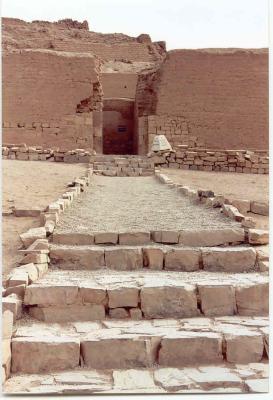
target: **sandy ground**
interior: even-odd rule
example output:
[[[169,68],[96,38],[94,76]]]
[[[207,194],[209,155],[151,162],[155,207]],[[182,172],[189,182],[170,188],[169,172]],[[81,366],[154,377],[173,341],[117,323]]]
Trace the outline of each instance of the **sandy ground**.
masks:
[[[67,164],[30,161],[2,160],[2,190],[3,212],[10,211],[12,206],[27,208],[39,207],[43,209],[51,202],[57,199],[65,190],[66,184],[71,180],[81,175],[85,172],[85,166],[82,164]],[[21,245],[19,234],[30,228],[39,226],[39,218],[22,218],[11,216],[2,217],[2,250],[3,264],[2,271],[4,279],[11,269],[16,266],[21,257],[17,250]]]
[[[266,202],[269,201],[269,175],[249,174],[215,172],[183,170],[177,169],[171,169],[162,169],[162,173],[170,177],[174,182],[188,186],[194,189],[211,189],[217,194],[221,194],[231,199],[243,199]],[[252,217],[256,222],[256,228],[261,229],[269,229],[269,217],[250,213],[246,216]]]
[[[196,229],[200,228],[205,229],[238,226],[238,224],[220,214],[218,210],[199,205],[194,205],[188,198],[181,195],[177,191],[159,183],[154,177],[118,177],[114,178],[94,175],[90,186],[83,196],[75,201],[72,206],[64,215],[57,227],[57,232],[73,231],[84,232],[116,232],[164,230]]]
[[[218,172],[196,171],[176,169],[171,169],[162,169],[162,173],[167,175],[176,183],[185,184],[185,185],[195,189],[208,189],[212,190],[216,193],[221,194],[232,199],[245,199],[264,202],[268,201],[269,195],[269,175],[253,174],[230,173]]]

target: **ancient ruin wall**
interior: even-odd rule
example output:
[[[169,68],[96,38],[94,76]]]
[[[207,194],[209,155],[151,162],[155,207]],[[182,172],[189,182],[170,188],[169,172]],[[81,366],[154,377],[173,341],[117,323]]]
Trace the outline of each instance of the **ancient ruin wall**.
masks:
[[[137,77],[137,73],[120,73],[117,72],[113,73],[101,73],[101,81],[103,89],[104,96],[108,98],[109,97],[135,99],[136,91]]]
[[[159,116],[184,117],[190,135],[205,143],[209,147],[223,149],[231,148],[254,149],[266,149],[268,145],[268,54],[267,50],[177,50],[169,52],[165,61],[162,65],[158,82],[157,83],[156,104],[154,114]],[[152,133],[163,133],[161,123]],[[181,135],[181,144],[183,144],[183,135]],[[148,103],[147,108],[151,108]]]
[[[93,148],[93,113],[100,109],[101,94],[98,89],[100,85],[98,78],[98,66],[95,58],[87,54],[63,53],[41,50],[23,50],[4,54],[3,61],[3,143],[25,143],[29,145],[41,145],[45,147],[58,146],[63,149],[86,148]],[[87,108],[80,106],[87,102]]]

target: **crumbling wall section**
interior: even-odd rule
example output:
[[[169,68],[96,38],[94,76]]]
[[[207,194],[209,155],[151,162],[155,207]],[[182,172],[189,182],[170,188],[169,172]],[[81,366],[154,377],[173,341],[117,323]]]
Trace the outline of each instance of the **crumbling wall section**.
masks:
[[[30,145],[39,145],[45,147],[59,147],[66,150],[78,148],[92,149],[94,129],[93,122],[93,113],[102,111],[102,93],[99,78],[99,65],[95,58],[87,54],[64,53],[42,50],[20,50],[22,51],[5,52],[3,59],[3,143],[23,143]]]

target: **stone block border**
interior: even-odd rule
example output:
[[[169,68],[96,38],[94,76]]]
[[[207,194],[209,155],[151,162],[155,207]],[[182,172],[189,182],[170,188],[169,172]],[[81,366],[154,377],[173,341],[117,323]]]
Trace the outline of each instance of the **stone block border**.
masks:
[[[89,184],[93,170],[88,168],[85,175],[78,178],[67,184],[67,190],[57,201],[52,203],[47,207],[45,212],[38,211],[41,219],[41,227],[30,229],[26,232],[21,234],[20,237],[25,248],[19,251],[24,254],[22,260],[18,263],[21,265],[13,269],[6,282],[4,282],[4,288],[2,294],[2,301],[3,323],[6,324],[5,320],[8,310],[11,314],[14,323],[16,319],[22,318],[22,301],[24,297],[27,286],[42,277],[48,270],[48,265],[50,261],[49,256],[49,249],[48,236],[53,233],[56,224],[61,213],[72,204],[73,200],[83,192]],[[8,344],[4,338],[2,344],[7,355],[2,366],[4,382],[10,376],[10,357],[8,356],[10,347],[10,339]],[[38,214],[37,210],[20,210],[19,216],[28,214],[28,216],[35,214],[36,217]]]
[[[170,189],[175,189],[184,196],[188,196],[195,204],[202,204],[208,207],[217,208],[228,217],[236,221],[241,223],[241,225],[245,230],[247,240],[251,245],[268,244],[269,242],[269,232],[265,230],[253,229],[255,226],[255,221],[250,217],[243,215],[242,212],[246,213],[247,211],[254,210],[262,215],[268,215],[269,209],[268,204],[259,202],[242,200],[236,200],[232,201],[226,198],[222,195],[217,195],[211,190],[205,190],[201,189],[199,190],[191,189],[190,187],[179,184],[175,184],[170,178],[160,172],[160,170],[155,170],[155,177],[160,182],[167,185]],[[237,204],[235,206],[231,204],[231,203]],[[241,213],[238,208],[242,211]]]

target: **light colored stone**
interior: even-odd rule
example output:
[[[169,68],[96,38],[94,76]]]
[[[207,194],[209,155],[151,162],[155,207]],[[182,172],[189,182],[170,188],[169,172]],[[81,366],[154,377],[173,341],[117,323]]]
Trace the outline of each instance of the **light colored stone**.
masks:
[[[20,262],[20,264],[36,264],[47,263],[48,261],[48,255],[45,253],[36,252],[33,252],[26,254]]]
[[[232,200],[232,205],[238,209],[241,214],[246,215],[250,210],[250,200],[240,199],[234,199],[236,200]]]
[[[79,287],[79,296],[83,303],[83,304],[87,303],[88,304],[107,304],[107,300],[106,289],[101,288],[100,286],[95,284],[89,283],[88,282],[85,284],[81,284]]]
[[[46,237],[46,231],[44,227],[40,227],[38,228],[34,228],[30,229],[26,232],[22,234],[20,234],[20,237],[25,247],[28,248],[35,240],[40,239],[45,239]]]
[[[62,323],[76,321],[84,321],[103,320],[105,317],[105,309],[104,305],[100,305],[94,304],[90,305],[88,304],[84,305],[76,304],[64,306],[33,307],[29,308],[29,314],[36,319],[50,323]]]
[[[51,372],[55,370],[62,370],[76,367],[79,365],[80,355],[80,341],[74,338],[56,337],[52,336],[50,337],[30,337],[12,338],[12,372],[17,373],[34,373]]]
[[[201,253],[199,250],[193,249],[178,248],[174,248],[167,251],[165,255],[165,269],[169,270],[186,271],[195,271],[199,270],[200,266],[199,265],[201,261]]]
[[[170,333],[167,337],[163,337],[161,341],[161,346],[159,352],[159,366],[181,367],[199,364],[204,364],[217,363],[221,362],[223,358],[222,353],[222,340],[221,335],[211,332],[190,332],[183,331],[172,334]]]
[[[16,272],[17,268],[16,268],[8,280],[8,286],[11,287],[21,285],[28,285],[29,283],[29,276],[27,272]]]
[[[148,344],[152,343],[152,339],[133,337],[128,337],[128,335],[119,338],[103,337],[95,339],[91,337],[90,338],[86,337],[81,342],[82,353],[84,364],[88,367],[97,369],[120,368],[139,368],[151,366],[155,360],[153,356],[152,346]]]
[[[262,358],[264,349],[263,338],[262,333],[255,332],[248,330],[248,333],[244,328],[240,334],[240,328],[233,332],[235,333],[228,334],[224,334],[226,346],[226,358],[228,362],[235,363],[240,363],[245,364],[253,362],[260,362]]]
[[[143,263],[144,267],[146,267],[152,270],[162,270],[163,268],[164,254],[162,249],[153,247],[144,247],[143,250]]]
[[[150,234],[152,234],[152,238],[155,242],[162,243],[170,244],[174,244],[178,243],[178,232],[174,231],[154,231]]]
[[[203,249],[202,252],[203,261],[204,269],[208,271],[234,272],[243,272],[248,271],[254,269],[256,261],[256,251],[252,248],[246,248],[240,247],[238,248],[217,248]]]
[[[239,228],[233,228],[235,229],[229,228],[231,229],[224,229],[202,230],[195,231],[193,230],[186,230],[180,231],[179,236],[179,243],[180,243],[186,246],[217,246],[225,244],[234,243],[243,243],[245,240],[245,234],[243,229]]]
[[[268,315],[269,309],[269,283],[259,283],[261,284],[249,285],[248,287],[244,286],[240,287],[237,287],[235,292],[236,298],[236,302],[239,315]]]
[[[13,211],[16,217],[39,217],[42,210],[38,208],[28,209],[21,209],[15,208]]]
[[[22,301],[16,294],[12,294],[8,296],[3,298],[2,299],[2,311],[3,313],[7,310],[11,311],[13,315],[13,322],[17,321],[16,320],[16,319],[20,319],[22,315]]]
[[[172,148],[165,135],[161,134],[160,135],[156,135],[153,140],[153,142],[150,150],[151,152],[168,151],[172,151]]]
[[[169,392],[175,392],[182,389],[193,389],[197,387],[194,381],[189,378],[187,374],[187,369],[167,368],[159,368],[154,371],[154,377],[155,383],[163,387]]]
[[[13,329],[13,313],[9,310],[5,310],[2,314],[2,339],[10,339],[12,335]]]
[[[104,256],[104,249],[94,246],[95,247],[85,249],[83,248],[52,248],[50,253],[50,257],[51,261],[61,267],[63,266],[67,268],[71,267],[81,269],[87,269],[92,270],[99,269],[105,265]]]
[[[269,204],[264,202],[251,201],[251,212],[256,214],[265,215],[265,216],[269,215]]]
[[[137,248],[105,248],[105,263],[108,268],[112,268],[118,270],[128,270],[141,269],[143,266],[143,258],[141,249]]]
[[[232,315],[236,314],[235,292],[234,287],[230,285],[223,285],[219,284],[212,285],[202,284],[198,285],[198,290],[200,298],[202,312],[207,316],[213,316]]]
[[[268,393],[269,391],[269,380],[267,379],[248,379],[250,380],[246,380],[245,383],[250,393]]]
[[[269,231],[265,230],[255,229],[249,229],[248,233],[249,243],[253,245],[264,245],[269,243]]]
[[[109,301],[109,308],[128,307],[137,307],[139,302],[139,290],[137,287],[133,288],[122,287],[120,288],[107,290]]]
[[[120,393],[153,393],[161,391],[155,384],[153,379],[153,375],[152,371],[140,370],[129,369],[124,371],[114,370],[113,372],[114,388],[113,392]]]
[[[130,314],[130,318],[134,320],[141,320],[143,318],[141,309],[137,308],[130,308],[129,312]]]
[[[106,233],[99,233],[95,234],[95,243],[98,244],[117,244],[118,240],[118,234],[116,233],[104,232]]]
[[[119,233],[119,244],[122,245],[139,245],[146,244],[150,242],[150,232],[131,232],[127,233]]]
[[[241,223],[241,226],[247,228],[254,228],[256,225],[256,223],[254,219],[250,217],[246,217]]]
[[[211,389],[218,388],[224,392],[226,388],[234,387],[238,388],[243,386],[243,382],[241,378],[232,370],[228,368],[220,366],[201,366],[197,369],[186,369],[186,372],[189,378],[191,378],[196,384],[201,386],[202,389],[210,391]]]
[[[27,287],[25,295],[24,302],[27,305],[42,305],[46,306],[53,305],[67,305],[71,304],[76,303],[77,298],[78,294],[78,286],[71,284],[72,285],[67,284],[63,286],[61,285],[56,285],[46,286],[41,284],[33,285]]]
[[[109,309],[109,316],[110,318],[119,319],[124,319],[129,317],[129,312],[124,308],[112,308],[114,309]]]
[[[94,234],[76,233],[68,232],[70,233],[54,233],[53,236],[53,243],[67,245],[92,245],[94,242]]]
[[[232,219],[233,219],[238,222],[242,222],[244,219],[244,215],[241,214],[237,208],[231,205],[227,204],[223,204],[222,209],[224,214]]]
[[[143,287],[140,292],[141,308],[143,313],[146,318],[178,318],[198,316],[199,312],[197,306],[197,300],[195,292],[195,287],[186,284],[181,287],[173,286]]]

